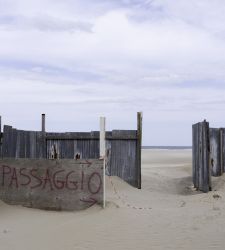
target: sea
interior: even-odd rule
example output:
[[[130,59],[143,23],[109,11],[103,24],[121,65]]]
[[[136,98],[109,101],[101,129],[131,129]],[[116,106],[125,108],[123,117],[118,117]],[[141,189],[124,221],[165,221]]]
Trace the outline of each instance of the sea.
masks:
[[[142,146],[142,149],[163,149],[172,150],[187,149],[192,149],[192,146]]]

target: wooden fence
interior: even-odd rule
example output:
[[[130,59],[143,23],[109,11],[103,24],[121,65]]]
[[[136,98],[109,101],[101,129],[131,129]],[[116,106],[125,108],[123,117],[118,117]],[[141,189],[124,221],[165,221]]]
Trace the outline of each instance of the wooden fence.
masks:
[[[23,158],[46,159],[98,159],[100,155],[99,148],[99,131],[85,132],[50,133],[45,131],[45,115],[42,115],[42,131],[30,131],[18,130],[12,127],[4,124],[3,133],[0,132],[0,154],[1,158]],[[115,130],[106,132],[106,173],[109,175],[118,176],[133,186],[141,189],[141,151],[142,129],[142,114],[137,112],[137,130]],[[1,128],[1,119],[0,121],[0,130]]]
[[[224,144],[225,146],[225,137],[224,128],[209,128],[209,123],[205,121],[193,125],[192,129],[193,141],[193,148],[192,146],[193,154],[193,179],[194,187],[201,191],[206,192],[210,191],[212,189],[211,182],[211,176],[221,176],[225,170],[224,163],[225,149]]]

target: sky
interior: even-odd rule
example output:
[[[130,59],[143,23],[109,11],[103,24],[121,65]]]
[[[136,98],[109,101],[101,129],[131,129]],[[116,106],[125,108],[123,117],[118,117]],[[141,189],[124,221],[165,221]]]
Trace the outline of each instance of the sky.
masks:
[[[192,145],[192,124],[208,119],[211,127],[225,127],[225,0],[83,0],[0,0],[0,112],[3,124],[7,124],[19,129],[30,130],[41,130],[41,113],[46,113],[46,131],[84,131],[99,130],[99,116],[106,116],[106,130],[119,129],[137,129],[137,111],[143,111],[143,145]]]

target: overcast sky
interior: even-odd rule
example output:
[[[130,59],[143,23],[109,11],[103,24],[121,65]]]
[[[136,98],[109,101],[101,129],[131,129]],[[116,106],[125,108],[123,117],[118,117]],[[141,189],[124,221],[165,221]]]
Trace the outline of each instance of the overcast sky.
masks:
[[[100,116],[106,116],[108,129],[136,129],[136,111],[143,111],[143,145],[191,145],[191,124],[207,119],[211,126],[225,127],[225,0],[80,0],[0,0],[0,112],[4,123],[22,129],[40,130],[41,113],[46,113],[47,131],[85,131],[98,130]]]

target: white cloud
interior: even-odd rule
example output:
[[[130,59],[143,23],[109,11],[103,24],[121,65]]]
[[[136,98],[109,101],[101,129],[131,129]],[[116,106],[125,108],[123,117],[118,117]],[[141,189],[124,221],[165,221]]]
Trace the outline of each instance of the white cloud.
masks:
[[[55,111],[56,106],[65,122],[58,125],[51,123],[53,128],[62,130],[70,123],[78,130],[75,124],[77,120],[74,115],[85,122],[105,113],[112,122],[110,126],[126,128],[135,128],[135,111],[144,110],[144,140],[145,144],[162,144],[168,141],[172,144],[191,144],[191,123],[207,118],[216,121],[225,122],[221,115],[225,105],[223,99],[225,92],[225,55],[224,18],[225,3],[221,0],[173,1],[169,0],[141,1],[89,1],[74,1],[70,0],[62,1],[45,0],[35,1],[26,0],[14,1],[0,1],[0,37],[1,41],[0,52],[0,110],[7,120],[20,126],[31,126],[35,127],[34,123],[20,122],[16,109],[23,110],[34,122],[38,112],[49,112],[50,117]],[[180,123],[180,133],[184,127],[184,138],[179,137],[174,139],[173,133],[167,133],[159,141],[154,135],[161,129],[179,125],[175,125]]]

